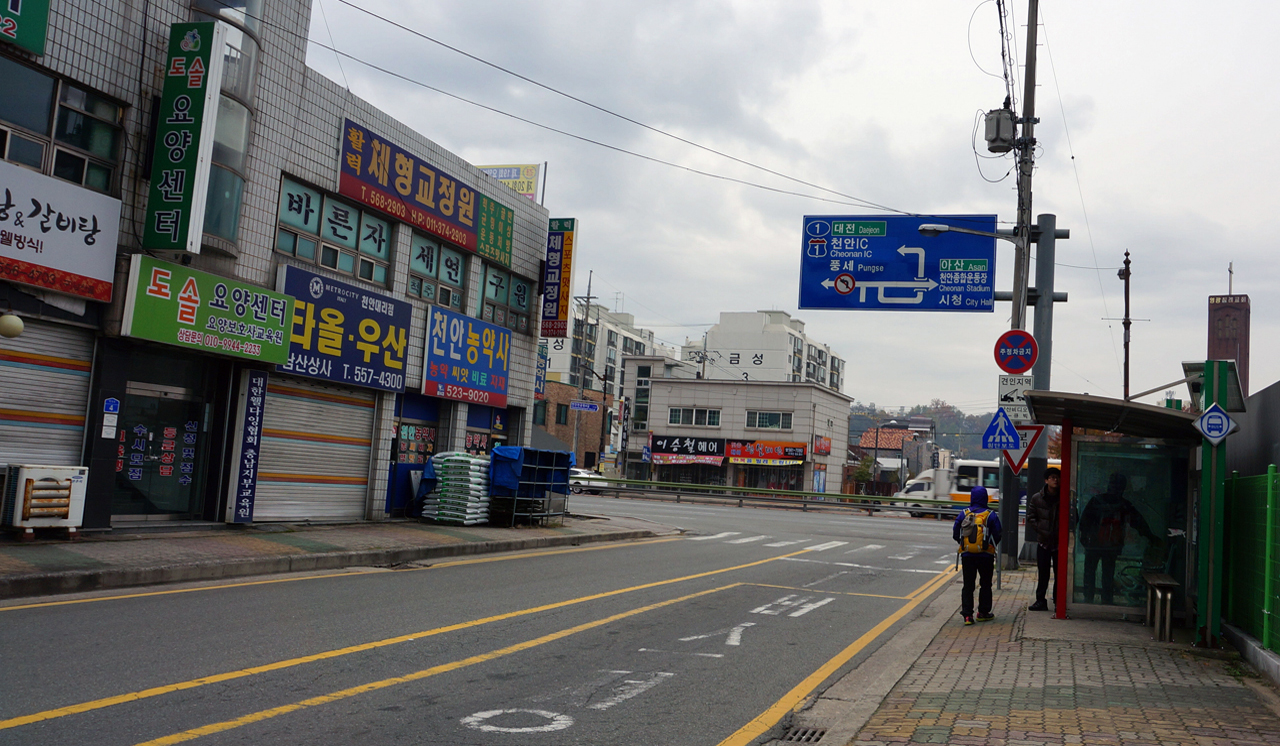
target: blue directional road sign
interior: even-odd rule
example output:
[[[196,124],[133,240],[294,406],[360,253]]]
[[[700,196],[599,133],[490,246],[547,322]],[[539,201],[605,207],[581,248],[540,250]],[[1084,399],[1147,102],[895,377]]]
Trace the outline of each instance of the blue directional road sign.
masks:
[[[799,299],[800,309],[990,312],[994,310],[995,237],[950,232],[927,238],[918,232],[919,226],[930,222],[995,234],[995,215],[904,216],[896,215],[867,216],[804,216],[803,221]]]
[[[990,450],[1017,450],[1021,448],[1021,437],[1013,423],[1003,408],[999,408],[983,434],[983,449]]]
[[[1208,440],[1216,446],[1239,427],[1217,403],[1210,405],[1200,417],[1191,424]]]
[[[593,412],[598,412],[601,406],[596,402],[576,400],[570,402],[570,409],[574,411]]]

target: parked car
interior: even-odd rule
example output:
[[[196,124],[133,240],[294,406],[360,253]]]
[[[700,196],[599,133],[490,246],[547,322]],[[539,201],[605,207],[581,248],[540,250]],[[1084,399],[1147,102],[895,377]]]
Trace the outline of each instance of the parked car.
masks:
[[[609,486],[608,480],[602,475],[597,472],[580,468],[570,468],[570,489],[574,493],[600,494],[601,489]]]

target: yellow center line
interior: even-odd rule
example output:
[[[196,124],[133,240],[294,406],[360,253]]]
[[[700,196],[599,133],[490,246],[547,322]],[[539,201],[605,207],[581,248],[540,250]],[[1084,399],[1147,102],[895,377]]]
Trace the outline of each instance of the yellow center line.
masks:
[[[736,587],[742,584],[735,583],[702,591],[648,605],[589,622],[486,653],[439,665],[401,676],[380,680],[306,699],[295,703],[259,711],[237,718],[173,734],[141,743],[136,746],[166,746],[264,721],[282,715],[375,691],[432,677],[523,651],[650,611]]]
[[[930,596],[932,592],[946,583],[956,574],[955,569],[949,569],[941,575],[930,580],[922,586],[912,600],[859,638],[798,684],[768,709],[721,742],[717,746],[745,746],[764,734],[783,718],[785,714],[799,706],[819,685],[907,614]]]
[[[595,594],[404,635],[242,669],[160,686],[66,706],[0,721],[0,730],[91,711],[125,703],[222,682],[371,650],[432,636],[479,626],[624,594],[702,578],[761,565],[800,554],[807,549],[792,553],[725,568]]]
[[[81,604],[218,590],[271,584],[295,582],[371,574],[366,570],[252,581],[138,593],[44,602],[0,607],[0,612]],[[682,537],[672,537],[565,549],[538,551],[527,551],[512,555],[496,556],[434,563],[427,567],[406,568],[395,572],[401,572],[443,568],[555,555],[610,549],[676,541]]]

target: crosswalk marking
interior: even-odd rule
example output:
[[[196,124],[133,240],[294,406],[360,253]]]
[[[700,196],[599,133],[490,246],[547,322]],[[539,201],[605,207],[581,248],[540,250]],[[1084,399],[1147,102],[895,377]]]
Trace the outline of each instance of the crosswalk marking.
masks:
[[[835,541],[824,543],[806,548],[810,551],[824,551],[846,545],[849,542]]]
[[[740,535],[741,532],[722,532],[717,534],[704,536],[689,537],[689,540],[696,541],[721,539],[733,536]]]
[[[773,537],[766,535],[762,535],[758,536],[748,537],[726,541],[727,544],[745,544],[771,538]]]
[[[799,540],[791,540],[775,542],[763,545],[769,547],[783,547],[807,542],[811,539],[803,539]]]
[[[848,554],[866,551],[872,551],[886,548],[882,545],[869,544],[867,545],[846,551],[845,553]]]

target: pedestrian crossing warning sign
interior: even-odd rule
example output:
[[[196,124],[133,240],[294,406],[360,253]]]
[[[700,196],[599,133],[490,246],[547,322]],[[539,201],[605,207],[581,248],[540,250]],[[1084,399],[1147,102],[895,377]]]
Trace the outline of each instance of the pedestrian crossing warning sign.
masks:
[[[1000,407],[983,434],[982,447],[987,450],[1018,450],[1021,446],[1021,438],[1016,428],[1003,407]]]

